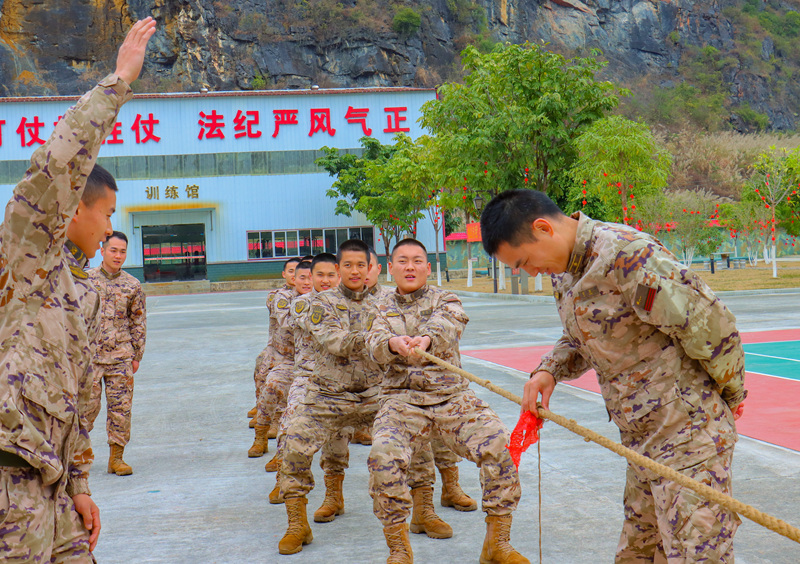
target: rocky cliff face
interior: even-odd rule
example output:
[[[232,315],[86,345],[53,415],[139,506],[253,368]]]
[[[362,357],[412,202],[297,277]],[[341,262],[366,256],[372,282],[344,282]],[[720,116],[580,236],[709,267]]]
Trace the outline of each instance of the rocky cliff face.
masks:
[[[739,0],[489,0],[426,0],[410,4],[421,17],[419,30],[399,34],[392,29],[392,19],[398,8],[386,0],[149,0],[0,0],[0,95],[15,96],[79,93],[112,69],[114,52],[128,26],[136,19],[152,14],[160,23],[139,89],[151,91],[195,91],[204,86],[214,90],[277,88],[383,86],[433,86],[458,76],[457,54],[467,43],[488,38],[499,42],[545,41],[566,55],[588,55],[591,48],[600,48],[609,62],[607,77],[623,84],[647,82],[669,85],[687,80],[680,70],[685,49],[711,46],[723,53],[733,53],[738,29],[722,14],[726,5],[742,5]],[[745,105],[769,117],[772,129],[796,129],[799,92],[794,80],[777,85],[772,77],[748,68],[733,55],[722,74],[730,106]],[[766,39],[761,50],[765,61],[780,55]]]

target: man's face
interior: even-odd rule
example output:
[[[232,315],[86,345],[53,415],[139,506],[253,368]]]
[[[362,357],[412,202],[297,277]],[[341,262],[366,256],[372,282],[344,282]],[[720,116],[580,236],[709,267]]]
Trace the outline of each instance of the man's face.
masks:
[[[361,291],[365,286],[365,282],[369,268],[368,257],[366,253],[359,251],[344,251],[339,262],[336,267],[342,282],[348,289],[355,291]]]
[[[311,270],[307,268],[303,268],[295,271],[295,288],[298,293],[302,295],[310,292],[314,288],[311,275]]]
[[[93,258],[101,245],[113,231],[110,219],[115,210],[116,204],[116,192],[107,187],[105,193],[90,206],[81,201],[68,229],[68,238],[85,253],[88,258]]]
[[[378,261],[377,255],[372,255],[370,264],[366,280],[366,286],[370,288],[374,287],[378,282],[378,278],[382,270],[382,267]]]
[[[397,285],[400,294],[410,294],[421,288],[427,283],[427,279],[431,271],[431,266],[428,261],[426,252],[417,245],[407,244],[397,248],[392,256],[392,260],[389,264],[389,269]]]
[[[295,270],[298,263],[297,262],[293,262],[286,265],[282,273],[282,276],[286,282],[289,287],[295,287]]]
[[[496,258],[505,264],[513,268],[523,268],[530,276],[535,276],[540,273],[544,275],[560,274],[566,271],[572,249],[563,238],[559,236],[556,228],[558,224],[542,218],[533,221],[531,228],[535,240],[524,241],[515,247],[506,242],[498,244]]]
[[[317,292],[321,292],[338,286],[339,282],[339,276],[335,264],[324,262],[320,262],[315,265],[313,270],[312,277],[314,287]]]
[[[105,270],[110,273],[113,274],[119,271],[126,260],[127,254],[127,242],[117,237],[110,237],[101,248],[101,252],[103,259],[102,263]]]

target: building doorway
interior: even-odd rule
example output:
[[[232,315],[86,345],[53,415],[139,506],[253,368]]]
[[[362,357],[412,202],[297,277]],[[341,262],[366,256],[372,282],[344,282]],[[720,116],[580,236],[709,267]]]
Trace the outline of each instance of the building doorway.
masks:
[[[207,278],[205,234],[205,224],[189,224],[142,226],[143,267],[145,282],[157,282],[203,280]]]

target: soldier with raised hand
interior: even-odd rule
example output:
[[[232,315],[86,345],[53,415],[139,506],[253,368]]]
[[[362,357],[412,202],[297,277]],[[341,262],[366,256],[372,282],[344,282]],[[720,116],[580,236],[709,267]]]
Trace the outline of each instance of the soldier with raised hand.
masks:
[[[479,465],[483,491],[483,509],[486,513],[487,532],[480,558],[482,564],[522,564],[530,562],[510,546],[510,531],[512,514],[520,498],[521,490],[518,474],[507,449],[510,433],[494,411],[471,391],[465,377],[422,359],[414,352],[417,346],[457,366],[461,364],[458,343],[468,318],[458,297],[452,293],[426,284],[431,271],[425,247],[416,239],[404,239],[397,243],[392,252],[389,269],[397,285],[396,292],[386,296],[377,303],[379,313],[366,332],[366,345],[371,358],[388,368],[382,386],[383,400],[373,426],[373,443],[369,458],[370,488],[375,514],[382,523],[390,554],[388,562],[403,564],[414,562],[408,535],[409,526],[406,522],[416,496],[408,481],[412,473],[408,465],[414,453],[429,444],[431,435],[435,433],[447,448]],[[411,522],[411,532],[417,532],[419,525],[415,510]]]
[[[545,355],[525,386],[522,408],[535,413],[538,398],[546,409],[557,382],[575,379],[591,368],[596,371],[608,413],[619,428],[622,443],[641,454],[730,495],[732,454],[737,437],[734,421],[742,414],[744,397],[744,355],[733,315],[698,275],[682,264],[656,238],[627,226],[594,221],[580,212],[568,217],[546,195],[533,189],[504,192],[491,201],[480,218],[484,249],[509,266],[524,269],[531,275],[550,273],[564,333],[551,352]],[[616,556],[616,563],[666,562],[734,562],[732,540],[740,521],[737,515],[646,469],[629,463],[624,498],[624,524]]]
[[[132,474],[132,468],[123,461],[123,452],[130,439],[132,401],[134,378],[144,353],[146,336],[146,299],[139,280],[121,269],[127,257],[127,235],[115,230],[103,244],[101,251],[103,258],[101,265],[89,271],[89,277],[101,297],[100,318],[100,329],[96,342],[94,380],[88,416],[90,432],[101,409],[102,388],[105,384],[107,407],[107,432],[110,449],[108,472],[121,476]]]
[[[93,457],[85,416],[92,386],[91,360],[98,323],[99,298],[83,268],[112,230],[110,219],[116,205],[116,184],[109,173],[94,163],[104,138],[112,131],[121,106],[133,96],[129,85],[139,76],[148,42],[155,31],[155,21],[149,17],[134,24],[119,49],[115,72],[104,79],[63,115],[47,142],[33,153],[30,168],[15,189],[0,229],[0,457],[0,552],[5,560],[17,562],[91,562],[100,530],[99,510],[89,495],[88,475]]]

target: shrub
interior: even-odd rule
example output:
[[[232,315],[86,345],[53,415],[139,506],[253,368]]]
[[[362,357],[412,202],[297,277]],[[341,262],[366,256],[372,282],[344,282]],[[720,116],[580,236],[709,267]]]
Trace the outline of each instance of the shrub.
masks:
[[[421,15],[408,6],[398,11],[393,18],[392,28],[399,36],[409,37],[415,34],[419,29],[421,25]]]

